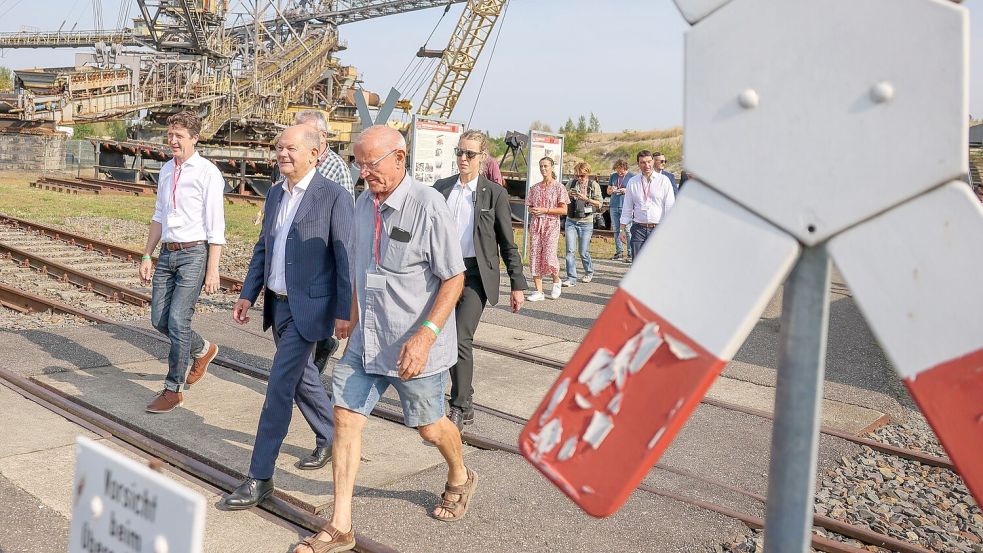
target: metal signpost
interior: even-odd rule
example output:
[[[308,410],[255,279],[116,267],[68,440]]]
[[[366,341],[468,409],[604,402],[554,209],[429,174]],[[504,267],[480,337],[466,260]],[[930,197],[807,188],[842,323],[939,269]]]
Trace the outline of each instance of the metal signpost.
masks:
[[[529,189],[543,180],[539,167],[539,161],[544,157],[550,157],[555,163],[555,178],[563,186],[562,177],[564,137],[560,134],[534,130],[529,130],[529,136],[527,164],[526,189],[525,198],[529,198]],[[529,240],[528,238],[529,218],[528,206],[524,210],[523,233],[523,247],[522,256],[527,257]]]
[[[464,124],[443,119],[418,115],[413,115],[410,146],[410,168],[413,178],[418,182],[431,186],[439,179],[448,177],[458,172],[454,151],[464,130]]]
[[[747,337],[768,301],[785,281],[765,536],[766,552],[806,552],[810,538],[828,312],[831,261],[836,261],[871,328],[978,502],[983,500],[983,339],[979,329],[983,292],[976,281],[983,270],[983,208],[960,178],[968,162],[968,19],[966,9],[944,0],[871,0],[861,3],[838,0],[675,0],[684,17],[693,25],[686,37],[684,152],[688,171],[695,175],[668,219],[650,239],[599,318],[520,436],[519,447],[531,462],[588,513],[603,517],[616,511],[653,466],[723,368]],[[922,40],[912,40],[912,21],[918,21]],[[916,154],[918,163],[898,163]]]
[[[159,553],[201,553],[205,520],[205,500],[201,495],[91,439],[79,437],[76,444],[76,470],[73,489],[72,517],[69,541],[69,553],[88,553],[94,551],[133,551]]]

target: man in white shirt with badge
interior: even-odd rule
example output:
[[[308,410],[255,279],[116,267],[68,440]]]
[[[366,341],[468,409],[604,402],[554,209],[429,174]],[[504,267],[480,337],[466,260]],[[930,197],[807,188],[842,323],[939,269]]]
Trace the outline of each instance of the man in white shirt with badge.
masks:
[[[641,150],[636,157],[640,173],[631,178],[626,186],[621,216],[621,225],[631,225],[630,254],[634,260],[650,235],[662,221],[674,204],[675,198],[671,182],[664,174],[655,171],[655,155],[647,150]]]
[[[187,388],[204,376],[207,366],[217,356],[218,348],[192,330],[191,323],[196,303],[203,286],[207,295],[219,290],[219,260],[225,239],[224,202],[225,183],[220,171],[214,164],[200,156],[195,149],[201,128],[201,121],[190,112],[181,112],[168,118],[167,143],[172,152],[172,159],[163,165],[159,174],[156,206],[139,269],[140,278],[144,283],[152,282],[151,320],[154,327],[169,338],[171,342],[164,388],[145,409],[152,413],[167,413],[183,403],[182,386]],[[152,255],[159,241],[162,245],[156,268],[152,262]]]

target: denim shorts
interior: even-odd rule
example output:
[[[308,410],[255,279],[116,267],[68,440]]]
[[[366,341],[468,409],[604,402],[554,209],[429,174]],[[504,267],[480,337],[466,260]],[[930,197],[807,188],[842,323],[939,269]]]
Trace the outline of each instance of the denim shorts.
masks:
[[[335,405],[368,417],[376,404],[391,384],[398,394],[404,415],[404,425],[413,428],[424,426],[436,422],[445,416],[445,400],[444,395],[448,379],[448,371],[441,372],[405,381],[396,377],[366,373],[361,354],[353,354],[348,349],[333,369],[332,386]]]

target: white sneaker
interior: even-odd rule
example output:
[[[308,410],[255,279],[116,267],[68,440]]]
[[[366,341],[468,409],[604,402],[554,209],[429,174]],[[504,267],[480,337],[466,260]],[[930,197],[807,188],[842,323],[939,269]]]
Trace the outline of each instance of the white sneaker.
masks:
[[[549,297],[552,299],[558,299],[561,294],[562,286],[559,282],[553,285]]]
[[[538,291],[528,296],[527,301],[532,302],[541,301],[545,300],[545,296],[543,292]]]
[[[567,287],[572,287],[576,285],[576,279],[574,278],[568,278],[562,282],[562,286]]]
[[[585,283],[589,283],[591,282],[593,278],[593,274],[588,274],[581,278],[581,281]]]

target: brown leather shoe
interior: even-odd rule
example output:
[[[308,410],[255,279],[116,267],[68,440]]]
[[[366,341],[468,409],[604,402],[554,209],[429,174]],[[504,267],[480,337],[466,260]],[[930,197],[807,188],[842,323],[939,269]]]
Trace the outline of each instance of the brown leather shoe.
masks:
[[[183,404],[183,395],[179,392],[175,392],[165,389],[159,393],[151,403],[146,407],[146,411],[150,413],[166,413]]]
[[[217,356],[218,348],[216,344],[211,343],[208,349],[202,357],[194,359],[191,369],[190,369],[185,382],[186,386],[190,386],[194,384],[204,376],[211,361]]]
[[[329,524],[323,531],[331,538],[330,542],[317,539],[319,534],[315,534],[302,540],[294,550],[294,553],[338,553],[354,549],[356,544],[355,539],[355,533],[353,527],[348,533],[343,533]]]

